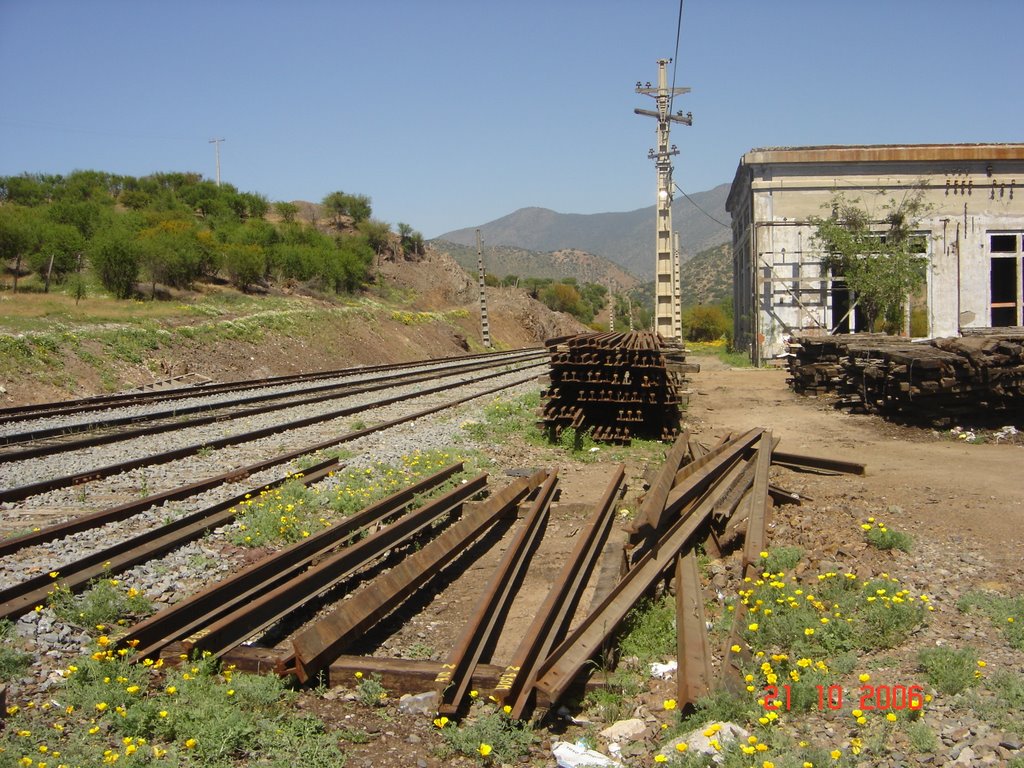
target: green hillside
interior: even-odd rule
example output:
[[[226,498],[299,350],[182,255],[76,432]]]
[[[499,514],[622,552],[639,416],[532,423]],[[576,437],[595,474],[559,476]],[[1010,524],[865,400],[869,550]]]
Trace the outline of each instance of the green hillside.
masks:
[[[639,284],[639,279],[609,260],[580,250],[571,249],[542,253],[512,246],[491,246],[484,244],[484,264],[486,273],[500,279],[512,276],[523,278],[550,278],[556,280],[573,278],[580,284],[593,283],[612,288],[616,293],[630,290]],[[432,240],[429,244],[436,250],[450,255],[469,273],[475,275],[477,271],[478,256],[476,247],[443,240]]]
[[[684,306],[717,302],[732,298],[733,284],[732,257],[731,243],[724,243],[702,251],[692,258],[680,265],[681,299]]]

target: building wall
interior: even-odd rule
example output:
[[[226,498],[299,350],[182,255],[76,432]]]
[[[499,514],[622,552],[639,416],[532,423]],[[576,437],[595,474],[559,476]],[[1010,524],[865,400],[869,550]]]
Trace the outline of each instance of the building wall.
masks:
[[[840,147],[752,151],[742,157],[727,204],[733,222],[735,341],[758,362],[784,354],[784,339],[792,333],[830,333],[843,317],[843,307],[835,306],[830,281],[821,266],[822,253],[815,243],[809,218],[828,216],[835,191],[882,218],[885,204],[922,188],[928,212],[917,227],[927,240],[927,315],[929,336],[957,336],[961,328],[991,326],[991,234],[1017,232],[1016,319],[1023,322],[1020,250],[1024,249],[1024,145],[932,145],[925,147]]]

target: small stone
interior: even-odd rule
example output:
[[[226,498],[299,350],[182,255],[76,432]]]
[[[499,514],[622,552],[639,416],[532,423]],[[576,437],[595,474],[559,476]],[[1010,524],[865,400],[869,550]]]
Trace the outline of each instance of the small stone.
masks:
[[[955,765],[963,765],[967,766],[974,765],[976,761],[976,752],[969,746],[965,746],[954,760],[952,764]]]
[[[1006,737],[999,742],[999,746],[1012,751],[1017,751],[1024,748],[1024,743],[1021,739],[1014,737]]]
[[[642,719],[636,718],[619,721],[599,732],[599,736],[607,741],[612,742],[632,741],[642,736],[647,729],[647,725]]]
[[[437,712],[438,700],[438,695],[437,691],[430,691],[413,695],[406,694],[402,696],[398,705],[399,711],[406,714],[429,716]]]

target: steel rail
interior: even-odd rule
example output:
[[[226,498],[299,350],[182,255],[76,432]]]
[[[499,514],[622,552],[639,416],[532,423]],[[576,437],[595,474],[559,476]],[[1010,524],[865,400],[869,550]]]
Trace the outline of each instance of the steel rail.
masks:
[[[614,471],[604,494],[595,506],[595,510],[542,605],[535,616],[494,690],[494,696],[502,702],[512,700],[510,717],[521,719],[535,697],[534,685],[539,667],[555,645],[562,641],[581,600],[586,586],[597,564],[614,520],[614,502],[619,493],[625,474],[625,466],[620,463]]]
[[[631,608],[657,581],[666,571],[675,565],[676,557],[707,521],[717,498],[713,493],[705,493],[699,502],[689,507],[687,513],[678,519],[658,541],[626,574],[612,591],[562,643],[552,651],[539,670],[535,686],[549,696],[552,701],[558,700],[571,685],[574,678],[599,648],[616,630]]]
[[[627,532],[633,535],[657,529],[660,516],[674,483],[676,474],[683,463],[689,446],[690,436],[688,431],[683,431],[675,441],[667,453],[664,461],[655,479],[648,490],[634,519],[626,526]]]
[[[0,417],[9,423],[103,409],[145,404],[149,402],[193,398],[223,392],[284,385],[341,376],[345,376],[415,367],[435,362],[448,361],[460,361],[513,355],[525,352],[543,352],[543,348],[536,347],[506,352],[493,352],[447,358],[429,359],[401,363],[354,367],[324,371],[227,382],[205,385],[200,388],[193,387],[164,391],[153,391],[142,393],[123,393],[97,396],[65,401],[0,408]]]
[[[710,646],[704,609],[704,602],[697,556],[694,548],[690,548],[684,553],[680,553],[676,560],[675,577],[677,645],[677,698],[680,704],[695,704],[700,697],[710,694],[713,677]]]
[[[129,628],[124,636],[118,640],[118,645],[135,647],[137,660],[158,654],[161,649],[172,642],[182,639],[203,625],[210,623],[231,610],[241,602],[257,597],[341,544],[351,534],[376,522],[385,520],[406,508],[417,495],[437,488],[464,468],[460,461],[443,469],[366,507],[360,511],[307,538],[297,541],[193,595],[157,613]]]
[[[755,473],[751,491],[748,497],[748,524],[745,537],[742,563],[744,577],[753,577],[758,570],[761,554],[765,547],[767,524],[772,502],[769,492],[769,475],[773,454],[772,431],[767,431],[762,434],[757,453]]]
[[[314,566],[283,581],[275,580],[276,586],[229,612],[218,612],[214,620],[208,623],[203,620],[199,629],[184,639],[187,650],[207,652],[219,657],[248,638],[273,625],[317,597],[321,596],[388,551],[408,541],[443,517],[462,509],[463,504],[486,486],[487,474],[483,473],[417,509],[410,511],[380,530],[336,552]]]
[[[367,405],[347,407],[330,412],[240,434],[125,461],[70,475],[66,475],[13,488],[0,490],[0,502],[18,501],[43,492],[78,485],[140,467],[164,463],[193,455],[203,450],[220,448],[250,441],[282,432],[388,405],[452,389],[452,385],[446,384],[425,389],[411,395],[401,395],[383,399]],[[412,419],[404,418],[370,428],[350,433],[303,449],[302,453],[333,446]],[[460,399],[441,406],[419,412],[418,418],[473,399],[529,381],[532,376]],[[510,372],[500,371],[462,382],[459,386],[474,384],[505,375]],[[516,369],[528,370],[546,365],[546,361]]]
[[[544,472],[537,472],[529,478],[518,479],[473,509],[467,511],[460,520],[418,551],[407,557],[386,573],[376,578],[348,600],[344,601],[330,614],[304,627],[292,638],[295,660],[295,672],[300,682],[306,682],[328,666],[357,635],[375,624],[462,553],[467,545],[495,523],[500,516],[507,514],[528,494],[542,483]]]
[[[774,452],[772,458],[772,465],[782,466],[797,471],[817,472],[823,474],[842,474],[865,475],[866,467],[863,463],[817,457],[785,452]]]
[[[523,575],[546,525],[551,502],[558,482],[557,472],[549,472],[536,497],[527,511],[485,589],[482,598],[435,680],[434,687],[438,693],[438,714],[454,715],[459,711],[470,689],[474,669],[493,640],[510,607]]]
[[[202,536],[206,532],[229,522],[235,518],[234,507],[248,498],[261,492],[281,485],[294,478],[294,474],[287,474],[274,480],[166,524],[142,533],[55,569],[60,575],[56,579],[43,574],[0,591],[0,619],[12,618],[27,612],[34,606],[43,603],[56,585],[76,591],[83,589],[90,581],[108,574],[113,575],[179,547]],[[299,480],[307,485],[317,482],[341,466],[337,458],[331,458],[312,467]]]
[[[407,374],[386,375],[370,380],[344,384],[325,385],[308,390],[309,396],[297,392],[262,394],[225,403],[203,404],[182,409],[129,416],[70,427],[54,427],[39,431],[14,434],[0,437],[0,443],[8,445],[89,431],[141,423],[163,419],[174,419],[169,422],[29,447],[5,451],[0,449],[0,463],[18,461],[127,440],[133,438],[225,422],[384,389],[434,380],[442,376],[456,375],[495,367],[496,363],[489,361]],[[288,402],[231,410],[247,403],[279,400],[283,398],[297,398]],[[185,420],[179,418],[190,414],[210,410],[227,411]],[[520,362],[540,355],[515,360]],[[508,360],[502,360],[500,365],[509,365]]]
[[[501,390],[530,380],[526,379],[509,385],[498,387],[445,404],[349,433],[281,454],[266,460],[160,493],[148,496],[139,500],[83,516],[0,542],[0,557],[11,554],[23,548],[58,539],[73,533],[125,519],[164,502],[188,497],[229,482],[236,482],[255,473],[318,451],[328,449],[349,441],[408,422]]]

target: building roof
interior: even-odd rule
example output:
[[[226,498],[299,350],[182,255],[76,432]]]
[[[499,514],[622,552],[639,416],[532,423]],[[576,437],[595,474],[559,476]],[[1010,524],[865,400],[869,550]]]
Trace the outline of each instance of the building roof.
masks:
[[[726,209],[731,212],[738,184],[746,175],[743,170],[751,165],[766,164],[901,162],[918,162],[941,161],[951,162],[1007,160],[1024,161],[1024,143],[976,143],[972,144],[905,144],[875,145],[834,145],[754,148],[741,157],[726,204]]]
[[[756,148],[743,155],[740,164],[767,163],[869,162],[959,161],[972,160],[1024,160],[1024,143],[986,143],[982,144],[915,144],[893,145],[838,145]]]

